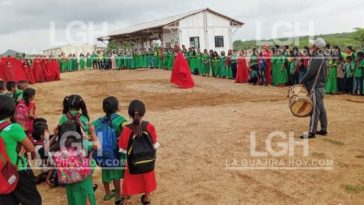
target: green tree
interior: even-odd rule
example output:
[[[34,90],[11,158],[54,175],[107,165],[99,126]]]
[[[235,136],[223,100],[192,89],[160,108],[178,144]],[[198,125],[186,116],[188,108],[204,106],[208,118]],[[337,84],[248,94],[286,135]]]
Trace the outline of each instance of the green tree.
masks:
[[[358,41],[362,44],[363,47],[364,45],[364,28],[355,28],[355,32],[353,34],[353,38]]]

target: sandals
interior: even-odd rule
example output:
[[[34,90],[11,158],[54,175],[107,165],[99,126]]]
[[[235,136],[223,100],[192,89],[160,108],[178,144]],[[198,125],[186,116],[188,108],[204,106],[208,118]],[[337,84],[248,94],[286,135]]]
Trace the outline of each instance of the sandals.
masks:
[[[103,199],[104,201],[108,201],[112,199],[114,196],[115,198],[115,190],[114,188],[111,192],[111,194],[106,194]]]
[[[142,195],[141,199],[141,203],[144,205],[150,205],[151,204],[150,201],[145,201],[146,196],[144,195]]]

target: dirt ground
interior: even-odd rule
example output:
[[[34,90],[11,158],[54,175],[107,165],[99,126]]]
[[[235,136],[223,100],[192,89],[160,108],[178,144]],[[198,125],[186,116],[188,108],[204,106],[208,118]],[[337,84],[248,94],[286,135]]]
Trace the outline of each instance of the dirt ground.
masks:
[[[127,106],[132,99],[141,99],[146,103],[147,109],[146,119],[155,125],[161,146],[158,152],[158,159],[156,169],[158,188],[152,196],[152,204],[165,205],[219,204],[224,205],[253,204],[364,204],[364,98],[344,95],[325,97],[329,120],[329,136],[309,140],[309,157],[303,157],[302,148],[295,149],[294,159],[328,159],[334,162],[333,169],[323,170],[231,170],[226,168],[232,160],[252,159],[249,134],[253,131],[257,134],[257,150],[264,151],[266,136],[273,131],[294,132],[296,141],[300,141],[298,136],[308,129],[309,118],[300,119],[293,116],[288,109],[287,88],[264,87],[236,84],[229,80],[199,77],[195,77],[196,87],[190,90],[178,89],[169,83],[170,72],[161,70],[137,70],[133,71],[87,71],[63,74],[61,81],[40,84],[36,85],[37,91],[36,101],[38,115],[48,119],[51,126],[55,128],[62,109],[62,100],[66,95],[80,94],[85,100],[93,120],[102,115],[102,100],[107,96],[112,95],[117,96],[121,103],[120,113],[127,117]],[[58,204],[67,204],[64,188],[50,189],[45,183],[39,187],[45,205]],[[103,191],[100,172],[96,171],[93,178],[95,183],[100,184],[96,194],[98,204],[110,205],[114,202],[103,202]],[[139,197],[133,197],[133,204],[139,204]],[[275,138],[274,142],[282,142],[282,139]],[[271,158],[267,156],[259,159]]]

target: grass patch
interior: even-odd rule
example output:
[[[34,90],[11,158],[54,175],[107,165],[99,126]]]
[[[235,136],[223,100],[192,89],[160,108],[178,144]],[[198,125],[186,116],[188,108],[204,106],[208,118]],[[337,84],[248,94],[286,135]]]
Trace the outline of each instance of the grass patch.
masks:
[[[364,185],[345,185],[345,189],[347,193],[355,193],[355,194],[359,193],[364,192]]]

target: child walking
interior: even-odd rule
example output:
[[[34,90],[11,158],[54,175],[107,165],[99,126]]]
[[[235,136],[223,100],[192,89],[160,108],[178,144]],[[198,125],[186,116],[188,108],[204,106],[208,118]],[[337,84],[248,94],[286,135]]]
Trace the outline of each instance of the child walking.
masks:
[[[33,122],[36,117],[36,107],[34,99],[36,93],[35,89],[31,88],[26,88],[23,93],[23,98],[18,104],[16,107],[15,117],[14,117],[16,122],[20,124],[23,128],[27,135],[27,136],[31,136],[31,134],[33,127]]]
[[[122,199],[121,198],[121,192],[120,181],[124,176],[124,162],[126,158],[125,154],[120,156],[118,150],[118,138],[121,133],[123,125],[126,121],[124,117],[123,117],[116,113],[119,111],[119,102],[116,97],[111,96],[104,99],[103,104],[103,111],[105,112],[105,116],[101,117],[92,123],[97,131],[98,138],[100,139],[103,156],[101,158],[102,162],[115,159],[120,161],[115,165],[107,165],[107,163],[100,164],[102,171],[102,181],[104,186],[105,192],[104,201],[110,201],[115,195],[115,204],[120,204]],[[109,185],[112,181],[115,189],[113,193],[111,190]],[[109,133],[110,130],[113,133]]]
[[[142,120],[146,112],[146,109],[144,103],[138,100],[135,100],[130,103],[128,110],[128,115],[132,118],[133,122],[125,127],[122,132],[119,143],[120,151],[123,153],[128,153],[127,160],[127,169],[125,170],[125,174],[123,184],[123,197],[124,195],[123,205],[129,204],[129,197],[133,195],[142,194],[141,200],[142,204],[150,204],[150,194],[156,190],[156,180],[154,170],[154,165],[155,155],[153,160],[144,160],[144,162],[147,167],[142,167],[143,169],[152,167],[152,169],[149,169],[145,172],[138,172],[139,174],[133,174],[134,170],[130,168],[136,168],[138,163],[133,164],[134,160],[131,153],[136,151],[131,149],[131,148],[135,142],[140,142],[144,140],[149,141],[154,151],[160,146],[157,142],[157,137],[156,132],[154,126],[150,123]]]

